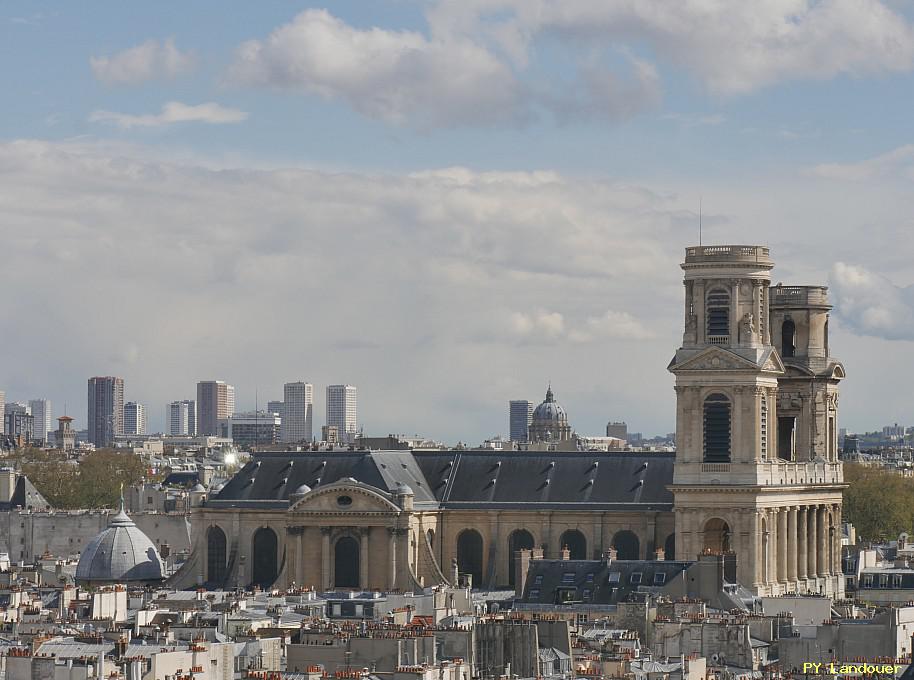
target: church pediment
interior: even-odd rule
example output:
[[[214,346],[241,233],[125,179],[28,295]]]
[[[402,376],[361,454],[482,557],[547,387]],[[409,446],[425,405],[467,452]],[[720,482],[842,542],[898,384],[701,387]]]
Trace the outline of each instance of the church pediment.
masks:
[[[401,512],[400,508],[394,503],[381,491],[352,479],[351,481],[345,480],[310,491],[294,502],[288,511],[299,513],[381,513]]]
[[[766,363],[762,366],[731,351],[720,347],[712,346],[678,364],[674,361],[670,366],[670,370],[675,373],[690,371],[757,371],[761,368],[763,370],[778,370],[767,368],[768,362],[772,360],[770,356],[766,359]]]
[[[786,368],[777,351],[771,349],[762,364],[762,370],[770,372],[781,373],[781,374],[785,373]]]

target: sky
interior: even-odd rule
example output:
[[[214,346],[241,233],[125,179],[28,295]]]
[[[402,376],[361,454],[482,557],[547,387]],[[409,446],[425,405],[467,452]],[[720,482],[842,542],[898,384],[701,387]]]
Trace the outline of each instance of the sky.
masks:
[[[323,422],[326,384],[357,384],[360,422],[367,434],[405,433],[472,443],[506,432],[508,400],[541,400],[549,381],[578,432],[599,435],[609,420],[625,420],[630,430],[659,435],[674,430],[674,391],[666,367],[681,339],[683,254],[700,239],[706,244],[762,244],[772,248],[773,283],[829,285],[833,303],[831,349],[846,365],[839,425],[858,432],[891,423],[914,424],[914,123],[914,11],[902,0],[771,0],[753,3],[718,0],[398,0],[305,2],[75,3],[8,0],[0,5],[0,301],[0,387],[10,400],[51,398],[55,417],[66,411],[85,427],[87,377],[124,376],[127,399],[146,404],[152,431],[163,428],[166,402],[194,397],[197,380],[222,379],[235,385],[238,409],[281,398],[284,381],[314,382],[316,424]]]

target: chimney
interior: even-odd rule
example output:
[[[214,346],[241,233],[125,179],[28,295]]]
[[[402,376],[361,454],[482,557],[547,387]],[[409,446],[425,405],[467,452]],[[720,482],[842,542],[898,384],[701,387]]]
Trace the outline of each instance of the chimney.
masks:
[[[654,559],[657,561],[664,561],[665,559],[665,550],[662,548],[658,548],[654,551],[655,555]]]
[[[570,560],[570,551],[568,547],[564,546],[561,551],[561,560],[566,561]]]

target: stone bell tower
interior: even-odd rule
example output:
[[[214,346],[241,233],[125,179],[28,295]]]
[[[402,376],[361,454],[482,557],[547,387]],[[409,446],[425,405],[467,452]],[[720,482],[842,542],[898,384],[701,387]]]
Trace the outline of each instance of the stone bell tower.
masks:
[[[791,337],[804,356],[786,367],[772,341],[772,322],[777,323],[778,339],[791,328],[780,308],[769,312],[771,258],[763,246],[707,246],[687,248],[683,269],[685,273],[685,326],[682,345],[668,368],[676,377],[677,409],[677,450],[672,489],[675,500],[677,554],[693,557],[705,551],[735,554],[727,575],[760,594],[819,592],[832,595],[843,593],[843,580],[840,574],[840,516],[842,473],[836,458],[816,455],[836,426],[837,378],[809,380],[809,360],[824,371],[831,365],[822,331],[821,306],[796,308],[790,315],[800,330]],[[802,397],[780,417],[780,407],[801,392]],[[791,441],[791,458],[783,458],[780,442]],[[792,425],[791,434],[782,436],[778,428]]]

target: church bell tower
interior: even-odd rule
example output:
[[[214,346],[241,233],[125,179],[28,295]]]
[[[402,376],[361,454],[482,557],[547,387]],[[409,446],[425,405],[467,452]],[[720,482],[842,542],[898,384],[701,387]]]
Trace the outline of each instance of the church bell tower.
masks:
[[[676,377],[677,408],[676,459],[672,489],[675,500],[677,554],[693,557],[704,551],[731,554],[727,576],[760,594],[805,593],[843,594],[843,579],[840,573],[841,465],[835,454],[837,382],[843,375],[843,366],[828,357],[827,299],[824,287],[789,287],[803,292],[784,297],[785,288],[775,286],[776,306],[771,308],[770,273],[774,265],[765,246],[695,246],[687,249],[684,263],[685,313],[682,345],[668,368]],[[772,342],[772,322],[776,325],[777,349]]]

